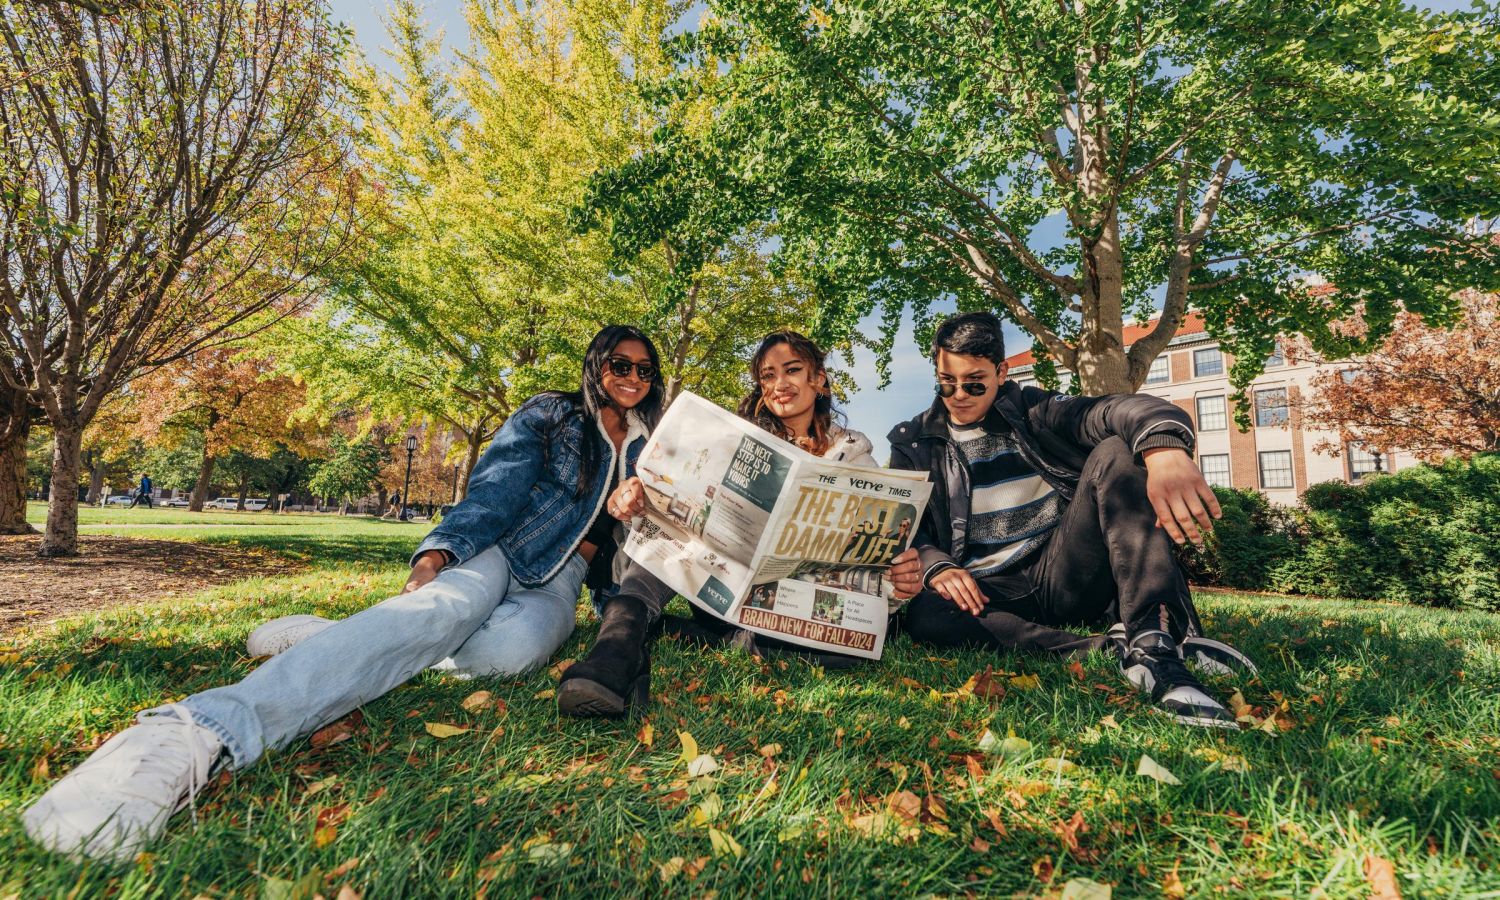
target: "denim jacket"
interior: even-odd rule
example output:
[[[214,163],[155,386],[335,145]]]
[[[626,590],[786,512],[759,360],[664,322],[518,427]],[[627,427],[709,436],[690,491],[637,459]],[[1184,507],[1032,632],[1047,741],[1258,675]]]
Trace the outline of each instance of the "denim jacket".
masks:
[[[646,429],[637,416],[627,413],[628,429],[623,460],[605,436],[608,466],[601,466],[583,497],[576,495],[584,422],[568,400],[554,396],[537,396],[527,401],[506,421],[474,468],[465,498],[425,538],[412,556],[412,564],[425,550],[442,549],[454,555],[453,564],[463,563],[494,544],[504,553],[514,576],[524,585],[533,586],[550,581],[576,549],[593,520],[603,507],[612,467],[617,467],[621,480],[633,476],[638,455],[646,440]],[[603,435],[603,425],[593,422]]]

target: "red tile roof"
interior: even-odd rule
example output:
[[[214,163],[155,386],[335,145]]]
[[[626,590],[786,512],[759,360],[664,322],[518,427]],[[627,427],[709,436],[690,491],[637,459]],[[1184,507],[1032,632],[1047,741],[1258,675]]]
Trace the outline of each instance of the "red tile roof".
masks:
[[[1136,341],[1150,332],[1156,326],[1157,318],[1143,325],[1128,324],[1123,331],[1123,342],[1127,348]],[[1205,333],[1206,329],[1201,313],[1189,311],[1176,334],[1181,335]],[[1036,361],[1030,350],[1007,357],[1006,361],[1007,367],[1030,366]]]

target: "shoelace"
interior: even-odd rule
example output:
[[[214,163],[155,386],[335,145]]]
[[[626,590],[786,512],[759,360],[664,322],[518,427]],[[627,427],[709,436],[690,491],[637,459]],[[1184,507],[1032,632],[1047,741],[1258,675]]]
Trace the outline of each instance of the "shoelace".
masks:
[[[200,757],[209,756],[211,748],[198,733],[199,726],[194,723],[190,714],[186,707],[179,703],[167,704],[167,709],[183,723],[185,729],[184,740],[190,759],[188,797],[191,821],[196,829],[197,824],[196,811],[196,795],[200,781],[206,779],[208,772],[200,772]]]

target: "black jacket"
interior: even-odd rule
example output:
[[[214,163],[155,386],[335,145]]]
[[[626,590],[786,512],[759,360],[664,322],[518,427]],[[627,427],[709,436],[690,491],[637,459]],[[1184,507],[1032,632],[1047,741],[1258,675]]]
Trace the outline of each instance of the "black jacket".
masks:
[[[1146,394],[1120,394],[1097,397],[1072,396],[1006,381],[997,393],[993,409],[1013,431],[1022,456],[1050,486],[1071,501],[1089,451],[1109,437],[1119,436],[1137,456],[1148,448],[1173,447],[1193,452],[1195,438],[1191,416],[1169,402]],[[968,464],[949,436],[947,411],[940,398],[926,411],[890,431],[891,468],[929,472],[934,488],[913,544],[920,552],[925,581],[940,570],[957,565],[965,550],[970,504],[970,474]]]

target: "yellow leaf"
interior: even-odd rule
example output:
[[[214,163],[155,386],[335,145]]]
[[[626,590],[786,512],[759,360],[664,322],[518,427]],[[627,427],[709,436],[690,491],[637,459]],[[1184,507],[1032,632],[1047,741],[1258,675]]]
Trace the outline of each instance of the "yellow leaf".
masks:
[[[1168,770],[1159,764],[1148,755],[1143,754],[1139,761],[1136,775],[1148,777],[1168,785],[1181,785],[1180,780]]]
[[[726,833],[717,829],[709,828],[708,832],[713,852],[715,856],[731,855],[736,858],[741,858],[744,854],[744,849],[733,837]]]
[[[690,763],[698,757],[699,754],[697,742],[689,732],[684,731],[677,734],[682,747],[681,760],[685,763]]]
[[[1114,730],[1120,730],[1121,727],[1113,714],[1110,714],[1105,716],[1101,719],[1099,724],[1104,727]]]
[[[778,743],[772,743],[761,746],[758,751],[760,755],[766,758],[771,758],[776,756],[782,752],[782,746]]]
[[[467,733],[470,729],[466,727],[456,726],[444,723],[437,723],[425,722],[424,727],[428,734],[439,739],[445,739],[462,734]]]
[[[1034,764],[1053,774],[1066,775],[1076,771],[1079,767],[1071,761],[1060,757],[1053,757],[1040,760]]]
[[[700,777],[709,775],[718,770],[719,765],[711,754],[703,754],[690,761],[688,767],[688,776],[693,777]]]
[[[651,747],[654,741],[654,730],[649,722],[645,722],[638,732],[637,737],[638,741],[648,747]]]
[[[1040,687],[1039,677],[1033,674],[1014,676],[1010,678],[1010,684],[1015,688],[1021,690],[1034,690]]]
[[[337,835],[337,827],[332,825],[316,828],[314,832],[313,839],[314,844],[317,849],[321,849],[325,848],[335,840]]]
[[[1113,886],[1082,878],[1074,878],[1065,883],[1059,900],[1111,900]]]
[[[534,699],[550,699],[556,696],[556,689],[544,689],[534,694]]]
[[[336,900],[362,900],[362,895],[351,887],[347,885],[342,885],[335,899]]]
[[[1178,871],[1179,862],[1174,862],[1172,870],[1167,873],[1162,886],[1163,896],[1171,900],[1185,900],[1187,893],[1186,887],[1181,880]]]
[[[717,818],[723,812],[723,802],[717,794],[708,794],[694,810],[690,821],[694,827],[704,827]]]
[[[493,705],[493,696],[491,692],[481,690],[471,694],[463,700],[461,704],[462,708],[470,712],[478,712],[488,708]]]
[[[560,680],[562,676],[576,661],[575,659],[566,659],[549,668],[549,673],[554,680]]]
[[[677,856],[657,866],[661,880],[668,883],[680,874],[686,861],[683,857]]]
[[[573,847],[571,843],[553,843],[549,836],[539,835],[525,841],[522,847],[531,861],[546,865],[555,865],[564,862],[572,851]]]

